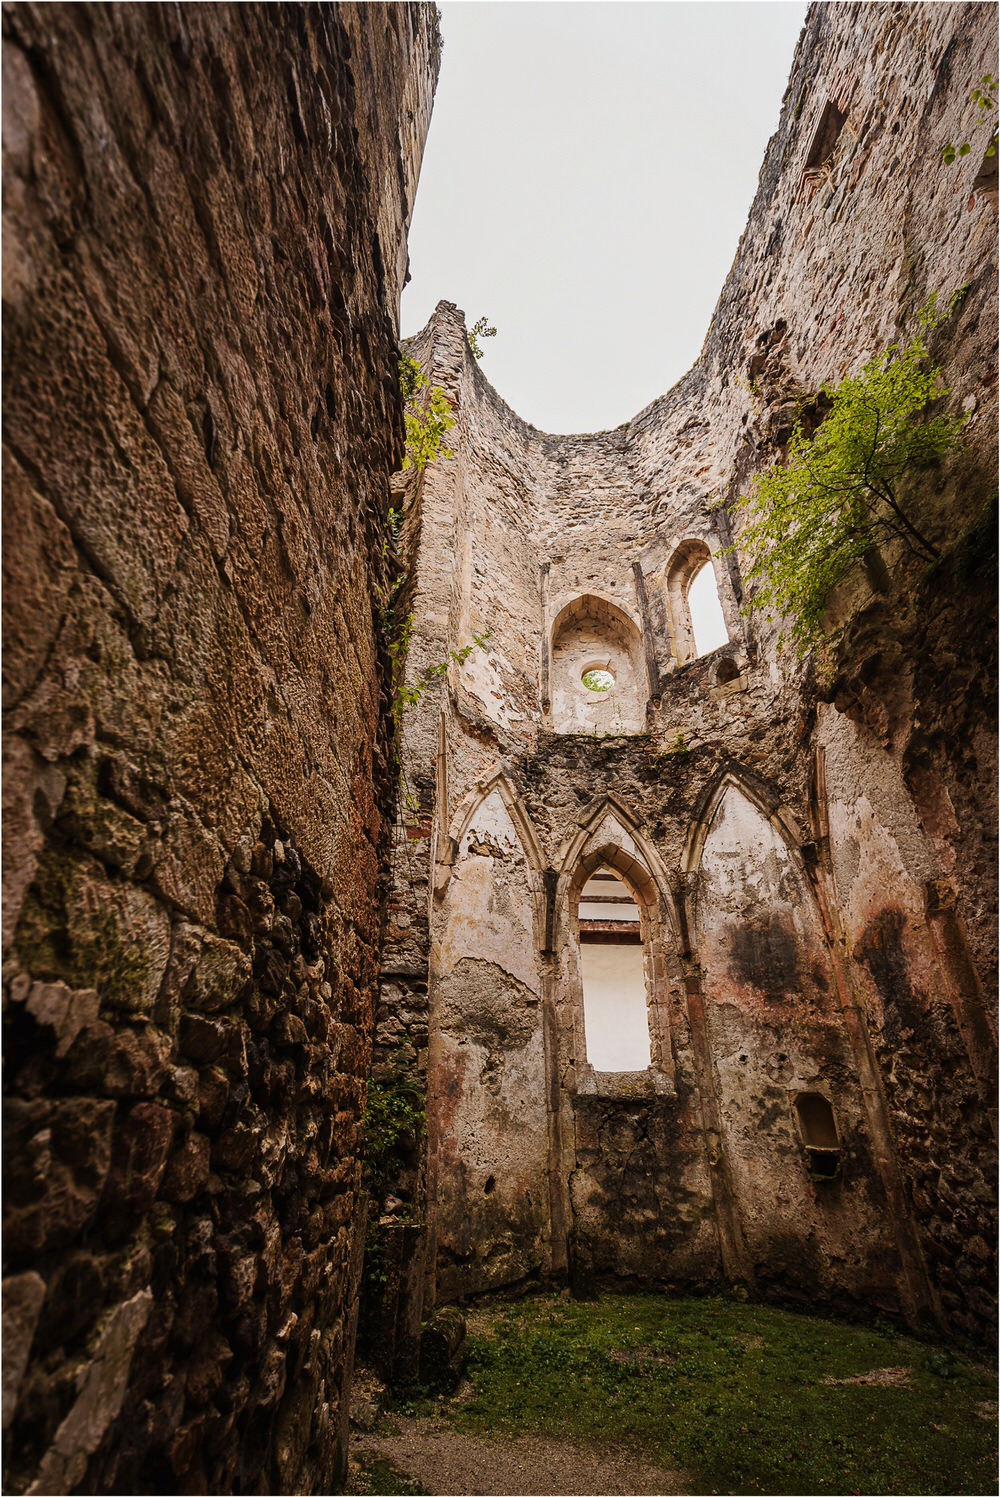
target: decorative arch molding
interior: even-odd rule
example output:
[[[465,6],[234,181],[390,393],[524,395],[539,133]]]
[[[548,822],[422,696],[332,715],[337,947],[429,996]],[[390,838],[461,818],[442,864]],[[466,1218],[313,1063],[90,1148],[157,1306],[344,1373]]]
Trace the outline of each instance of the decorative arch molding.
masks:
[[[641,907],[662,909],[673,939],[679,940],[680,928],[667,874],[657,851],[629,809],[615,795],[607,794],[595,801],[575,827],[564,839],[556,858],[559,900],[563,907],[571,892],[577,892],[591,872],[603,861],[615,866],[632,888]],[[637,848],[640,858],[636,859],[622,847],[609,840],[592,847],[588,847],[609,817]]]
[[[801,863],[802,848],[806,845],[793,814],[783,803],[775,787],[741,766],[731,765],[725,767],[703,792],[685,842],[681,863],[682,871],[687,875],[697,874],[705,842],[716,812],[729,788],[736,788],[772,824],[793,855]]]
[[[783,803],[775,787],[741,766],[731,765],[724,768],[704,792],[687,836],[681,859],[681,879],[685,894],[684,929],[693,933],[696,927],[698,883],[704,847],[718,810],[729,790],[735,790],[745,798],[771,826],[788,850],[792,862],[804,885],[815,899],[816,893],[805,849],[811,845],[803,838],[793,814]]]
[[[639,623],[619,605],[595,593],[577,595],[562,607],[553,620],[550,630],[550,638],[553,644],[568,623],[585,620],[599,621],[613,628],[617,627],[627,635],[633,636],[637,642],[641,642],[641,631]]]
[[[446,890],[452,869],[457,861],[462,841],[479,808],[494,792],[498,793],[511,821],[528,865],[532,889],[539,893],[541,885],[541,876],[546,865],[543,851],[537,833],[515,785],[504,769],[481,779],[466,792],[453,813],[446,836],[440,841],[436,862],[434,886],[435,897],[442,898]]]

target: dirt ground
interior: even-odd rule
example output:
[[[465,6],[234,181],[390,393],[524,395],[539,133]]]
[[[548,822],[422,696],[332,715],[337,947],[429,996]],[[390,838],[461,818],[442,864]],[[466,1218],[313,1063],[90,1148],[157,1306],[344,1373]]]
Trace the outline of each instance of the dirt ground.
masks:
[[[356,1463],[363,1471],[375,1461],[388,1461],[427,1493],[442,1497],[532,1497],[536,1494],[562,1494],[566,1497],[627,1497],[666,1497],[686,1491],[684,1474],[659,1469],[614,1452],[602,1452],[570,1442],[532,1436],[492,1438],[459,1433],[450,1428],[446,1419],[419,1419],[394,1416],[391,1424],[398,1433],[355,1433],[352,1438],[352,1466]],[[363,1479],[351,1488],[358,1493],[366,1490]],[[389,1492],[388,1485],[380,1485],[379,1491]]]

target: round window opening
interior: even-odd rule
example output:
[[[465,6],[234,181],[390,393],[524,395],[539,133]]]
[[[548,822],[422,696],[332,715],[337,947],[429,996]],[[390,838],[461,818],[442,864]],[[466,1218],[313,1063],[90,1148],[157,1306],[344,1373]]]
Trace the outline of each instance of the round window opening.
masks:
[[[615,677],[609,669],[603,668],[591,668],[584,671],[581,678],[582,683],[587,690],[599,693],[606,693],[612,690],[615,684]]]

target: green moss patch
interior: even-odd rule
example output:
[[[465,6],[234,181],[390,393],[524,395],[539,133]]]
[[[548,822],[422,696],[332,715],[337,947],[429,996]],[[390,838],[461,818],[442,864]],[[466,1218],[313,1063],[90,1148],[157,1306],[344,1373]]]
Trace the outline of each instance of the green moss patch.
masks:
[[[352,1463],[352,1469],[347,1491],[354,1497],[386,1497],[389,1493],[397,1497],[424,1497],[424,1488],[386,1458],[372,1455],[363,1457],[356,1463]]]
[[[955,1352],[907,1336],[718,1299],[678,1299],[639,1296],[580,1303],[558,1299],[530,1300],[474,1312],[470,1370],[473,1396],[451,1406],[452,1428],[494,1434],[523,1430],[599,1445],[625,1447],[636,1457],[691,1473],[693,1493],[982,1493],[995,1490],[995,1423],[989,1415],[996,1382],[987,1370]]]

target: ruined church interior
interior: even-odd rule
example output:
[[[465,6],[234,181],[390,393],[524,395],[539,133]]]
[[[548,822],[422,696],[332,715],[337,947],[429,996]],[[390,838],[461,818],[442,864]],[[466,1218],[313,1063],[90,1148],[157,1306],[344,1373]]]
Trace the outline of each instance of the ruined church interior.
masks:
[[[988,3],[811,3],[745,229],[694,367],[616,429],[554,436],[525,421],[489,382],[467,311],[442,299],[421,331],[400,343],[407,240],[447,32],[433,3],[17,4],[4,7],[4,1378],[4,1489],[11,1493],[979,1492],[995,1464],[997,863],[996,858],[997,33]],[[787,613],[763,605],[748,496],[833,424],[838,387],[917,340],[937,385],[910,427],[951,420],[948,450],[896,467],[881,530],[828,589],[810,649],[789,645]],[[790,1442],[752,1400],[783,1376],[769,1337],[790,1339]],[[448,413],[435,448],[417,450],[434,410]],[[523,1383],[564,1382],[535,1404]],[[642,1445],[646,1403],[662,1444]]]

